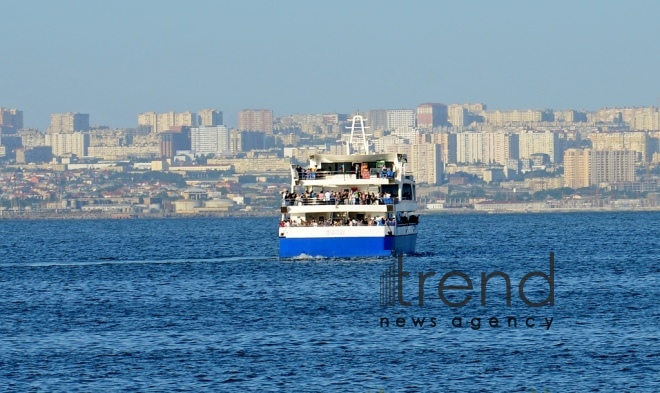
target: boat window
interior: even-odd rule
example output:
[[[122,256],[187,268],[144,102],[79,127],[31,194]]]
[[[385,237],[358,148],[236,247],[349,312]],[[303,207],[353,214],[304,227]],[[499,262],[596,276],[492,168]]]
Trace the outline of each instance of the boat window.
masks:
[[[412,185],[410,184],[403,184],[402,187],[402,199],[405,200],[412,200],[413,198],[413,194]]]
[[[384,194],[388,193],[392,195],[393,196],[398,196],[397,185],[393,184],[394,185],[382,185],[381,188],[381,192]]]
[[[352,165],[351,162],[343,162],[345,163],[341,163],[337,164],[337,171],[341,173],[350,173],[352,169]]]

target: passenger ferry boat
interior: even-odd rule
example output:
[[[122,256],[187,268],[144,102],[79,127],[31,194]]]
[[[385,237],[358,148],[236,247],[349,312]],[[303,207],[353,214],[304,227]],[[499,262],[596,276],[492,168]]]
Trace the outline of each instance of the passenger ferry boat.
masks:
[[[282,192],[281,218],[279,232],[279,255],[286,258],[299,256],[322,257],[344,257],[386,256],[415,252],[418,218],[414,213],[416,209],[415,194],[415,183],[412,175],[406,171],[407,160],[405,155],[396,153],[370,154],[364,118],[360,115],[355,115],[351,122],[349,139],[346,143],[347,155],[311,154],[308,168],[292,165],[290,189]]]

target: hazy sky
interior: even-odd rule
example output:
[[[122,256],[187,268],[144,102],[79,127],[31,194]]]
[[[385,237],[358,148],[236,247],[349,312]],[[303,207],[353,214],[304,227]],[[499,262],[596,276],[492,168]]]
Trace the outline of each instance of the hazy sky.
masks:
[[[490,109],[567,108],[592,110],[608,106],[660,106],[660,1],[435,1],[244,1],[178,1],[156,0],[58,1],[0,0],[0,107],[23,109],[25,126],[46,129],[50,113],[77,112],[90,113],[90,123],[121,127],[135,126],[139,112],[194,111],[210,107],[224,111],[226,123],[233,127],[240,109],[273,109],[275,117],[297,113],[349,113],[356,110],[414,108],[422,102],[484,102]]]

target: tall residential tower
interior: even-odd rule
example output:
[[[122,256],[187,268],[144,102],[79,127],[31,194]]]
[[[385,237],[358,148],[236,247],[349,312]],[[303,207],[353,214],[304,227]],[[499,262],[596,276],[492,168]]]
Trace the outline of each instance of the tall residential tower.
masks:
[[[50,134],[70,134],[70,133],[87,131],[90,129],[89,124],[89,114],[76,113],[68,112],[69,113],[53,114],[51,116],[51,121],[47,133]]]
[[[241,110],[238,114],[238,131],[259,131],[268,134],[272,134],[273,130],[273,114],[272,110],[258,109],[260,110]]]
[[[417,109],[417,127],[422,128],[431,128],[445,126],[448,124],[448,109],[446,105],[438,103],[426,103],[418,105]]]

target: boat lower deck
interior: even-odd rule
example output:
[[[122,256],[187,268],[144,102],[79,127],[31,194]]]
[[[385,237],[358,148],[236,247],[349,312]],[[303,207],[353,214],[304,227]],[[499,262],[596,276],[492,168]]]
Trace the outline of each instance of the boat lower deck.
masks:
[[[279,256],[285,258],[301,256],[320,257],[356,257],[379,256],[389,256],[393,254],[414,252],[416,244],[417,234],[415,230],[410,233],[396,236],[392,235],[370,236],[342,236],[320,237],[279,237]]]

